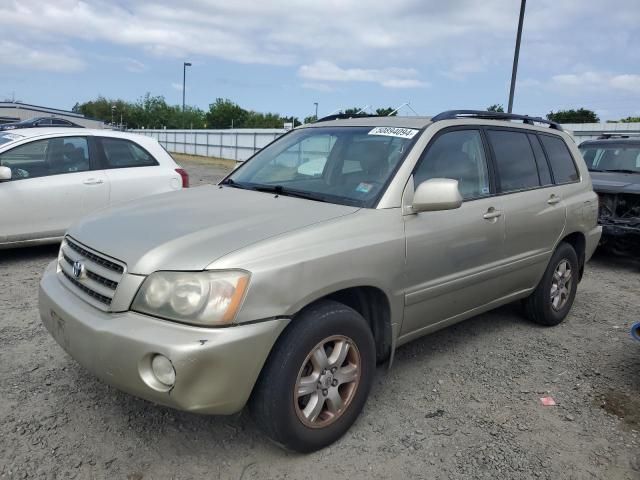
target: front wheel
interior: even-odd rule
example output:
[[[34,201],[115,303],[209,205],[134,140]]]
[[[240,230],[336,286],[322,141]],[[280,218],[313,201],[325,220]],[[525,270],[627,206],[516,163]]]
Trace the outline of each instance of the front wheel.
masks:
[[[344,434],[356,419],[363,407],[369,392],[375,369],[375,345],[371,331],[365,319],[351,308],[335,301],[322,301],[304,310],[285,331],[275,346],[258,380],[249,406],[255,421],[272,440],[288,449],[300,452],[310,452],[327,446]]]
[[[579,270],[577,254],[571,245],[563,242],[559,245],[554,253],[540,282],[534,291],[524,302],[525,310],[528,318],[539,325],[554,326],[562,322],[568,314],[575,299],[579,274]]]

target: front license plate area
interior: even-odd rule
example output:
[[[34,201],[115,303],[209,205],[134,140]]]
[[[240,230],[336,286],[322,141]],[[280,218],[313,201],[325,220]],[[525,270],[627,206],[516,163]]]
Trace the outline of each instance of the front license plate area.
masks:
[[[67,333],[67,327],[65,319],[58,315],[55,311],[51,310],[50,312],[51,322],[51,333],[55,340],[62,346],[65,351],[68,351],[69,347],[69,339]]]

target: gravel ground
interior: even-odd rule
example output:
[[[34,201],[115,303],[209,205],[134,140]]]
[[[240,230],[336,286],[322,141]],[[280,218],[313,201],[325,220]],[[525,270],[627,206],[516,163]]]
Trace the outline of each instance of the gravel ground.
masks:
[[[640,479],[640,344],[632,342],[627,331],[640,312],[640,264],[600,254],[589,264],[570,317],[557,328],[541,328],[524,321],[518,306],[508,306],[446,329],[400,348],[392,368],[380,367],[369,401],[358,421],[340,441],[325,450],[307,456],[284,452],[263,438],[245,411],[232,417],[208,417],[174,411],[126,395],[98,381],[68,357],[41,326],[37,312],[37,285],[42,270],[56,255],[57,246],[0,251],[0,478],[68,478],[177,479],[200,478],[262,479],[351,478],[498,479]],[[185,161],[193,185],[217,180],[226,169]],[[551,395],[558,406],[542,407],[538,398]]]

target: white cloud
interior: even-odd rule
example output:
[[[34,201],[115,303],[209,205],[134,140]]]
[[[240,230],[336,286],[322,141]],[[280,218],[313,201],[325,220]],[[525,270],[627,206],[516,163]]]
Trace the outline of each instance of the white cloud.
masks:
[[[7,38],[18,38],[29,44],[35,40],[55,40],[102,42],[136,48],[154,55],[181,58],[197,56],[214,57],[236,62],[281,65],[301,65],[317,59],[329,58],[338,64],[356,64],[379,69],[391,65],[440,64],[438,71],[452,70],[455,75],[473,74],[483,67],[468,67],[481,50],[497,60],[507,58],[512,51],[519,4],[512,0],[453,0],[446,2],[439,0],[367,0],[366,5],[360,0],[328,0],[321,2],[302,0],[185,0],[178,2],[171,0],[28,0],[1,0],[0,5],[0,29]],[[527,6],[523,47],[535,49],[535,44],[554,38],[555,51],[567,41],[576,42],[589,52],[591,43],[580,41],[580,36],[596,35],[601,25],[584,24],[584,14],[591,15],[604,25],[611,9],[602,2],[539,0]],[[637,10],[637,0],[619,0],[616,11]],[[556,55],[544,60],[551,62],[562,55]],[[627,42],[633,47],[633,38]]]
[[[288,66],[299,73],[302,88],[323,91],[367,83],[394,89],[424,87],[429,79],[443,91],[442,102],[474,102],[486,95],[495,104],[508,89],[519,5],[516,0],[366,0],[325,0],[317,3],[306,0],[71,0],[0,0],[0,33],[18,47],[9,53],[0,50],[0,63],[17,68],[36,68],[59,71],[76,71],[84,67],[80,52],[113,48],[123,52],[122,69],[142,72],[146,54],[171,61],[225,61],[237,63]],[[520,61],[518,88],[536,98],[535,109],[543,101],[555,105],[574,92],[588,92],[582,96],[595,108],[601,97],[616,98],[606,107],[616,111],[631,108],[626,99],[638,92],[638,70],[624,67],[640,65],[640,37],[638,0],[617,0],[613,9],[610,2],[575,0],[537,0],[527,4]],[[467,83],[450,88],[449,79]],[[86,63],[93,63],[95,56],[86,53]],[[437,106],[441,98],[425,100]],[[451,90],[460,89],[460,95],[451,94]]]
[[[183,86],[181,83],[173,82],[175,83],[171,83],[171,87],[176,90],[182,92],[183,88]]]
[[[0,65],[22,68],[32,70],[38,70],[54,72],[76,72],[85,68],[85,64],[81,59],[77,57],[74,51],[68,48],[59,48],[55,50],[27,46],[9,41],[0,41]]]
[[[146,72],[148,68],[146,64],[134,58],[128,57],[118,56],[98,55],[94,55],[93,58],[97,59],[104,62],[116,64],[123,66],[128,72],[137,73],[141,73]]]
[[[147,66],[144,63],[132,58],[123,58],[122,61],[125,65],[126,70],[133,73],[141,73],[147,70]]]
[[[415,69],[399,68],[370,69],[354,68],[342,68],[331,62],[325,60],[321,60],[309,65],[303,65],[298,69],[298,74],[301,78],[311,80],[329,82],[372,82],[388,88],[412,88],[428,86],[427,83],[418,79],[418,73]]]
[[[554,75],[551,79],[548,85],[553,88],[558,88],[564,91],[580,93],[585,91],[602,92],[609,90],[616,90],[620,92],[640,95],[640,74],[615,74],[607,72],[587,71],[586,72]]]

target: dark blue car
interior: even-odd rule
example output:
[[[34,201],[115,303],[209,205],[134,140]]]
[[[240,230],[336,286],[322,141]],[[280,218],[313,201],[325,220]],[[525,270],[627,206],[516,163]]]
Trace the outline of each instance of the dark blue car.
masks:
[[[10,130],[24,128],[51,127],[63,127],[84,128],[84,127],[65,119],[53,117],[37,117],[17,122],[0,124],[0,131]]]

